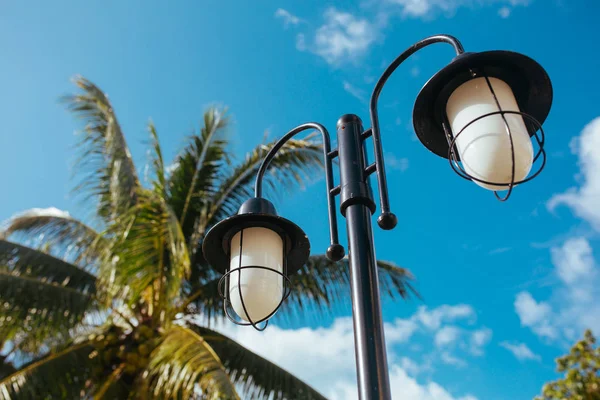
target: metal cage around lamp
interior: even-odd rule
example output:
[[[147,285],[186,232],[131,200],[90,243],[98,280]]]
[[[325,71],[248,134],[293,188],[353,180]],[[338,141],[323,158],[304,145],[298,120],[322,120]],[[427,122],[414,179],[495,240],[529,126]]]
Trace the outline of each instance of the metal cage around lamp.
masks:
[[[241,206],[238,214],[222,221],[209,230],[203,243],[203,251],[207,261],[223,273],[218,285],[220,295],[223,299],[224,310],[228,319],[239,325],[250,325],[259,330],[264,330],[268,324],[268,320],[274,315],[291,292],[291,282],[289,277],[305,264],[310,254],[310,243],[304,231],[289,220],[278,216],[272,203],[262,198],[251,198]],[[232,315],[232,310],[238,317]]]
[[[521,54],[505,51],[492,51],[479,53],[462,53],[426,83],[416,100],[413,116],[415,130],[420,140],[430,151],[449,160],[451,167],[458,175],[494,192],[499,200],[504,201],[509,198],[515,186],[529,181],[539,175],[546,162],[546,154],[544,149],[545,137],[542,125],[548,115],[552,101],[552,86],[545,70],[535,61]],[[533,137],[538,148],[534,155],[531,137]],[[538,166],[534,173],[530,172],[537,161]],[[497,193],[501,190],[507,191],[503,197]]]

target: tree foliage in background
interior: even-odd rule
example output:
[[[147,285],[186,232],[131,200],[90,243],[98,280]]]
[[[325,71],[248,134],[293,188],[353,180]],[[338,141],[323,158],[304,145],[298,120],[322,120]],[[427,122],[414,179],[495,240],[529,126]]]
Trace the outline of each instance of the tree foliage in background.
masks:
[[[560,400],[564,399],[575,400],[600,400],[600,347],[596,346],[596,340],[591,331],[586,329],[583,339],[575,344],[571,349],[570,353],[557,359],[557,371],[564,374],[564,378],[544,385],[542,395],[535,398],[535,400]]]
[[[148,124],[149,143],[145,179],[140,178],[110,100],[97,86],[83,78],[75,78],[80,91],[64,99],[70,111],[82,121],[78,151],[76,191],[91,214],[86,222],[72,218],[68,213],[55,209],[33,209],[12,217],[0,232],[0,399],[240,399],[324,399],[322,395],[291,374],[213,329],[215,324],[225,323],[217,287],[219,275],[204,259],[200,248],[206,232],[218,221],[236,212],[242,202],[252,195],[252,183],[262,160],[274,143],[260,144],[239,161],[230,154],[227,130],[230,122],[225,112],[214,107],[205,112],[198,131],[189,136],[172,163],[165,164],[156,127]],[[291,278],[293,292],[274,320],[297,319],[308,311],[312,319],[331,313],[331,304],[348,295],[349,277],[347,261],[332,263],[323,256],[314,256]],[[265,181],[272,194],[299,186],[322,169],[322,147],[310,139],[290,140],[275,157]],[[391,298],[405,297],[411,292],[409,272],[390,263],[379,262],[382,291]]]

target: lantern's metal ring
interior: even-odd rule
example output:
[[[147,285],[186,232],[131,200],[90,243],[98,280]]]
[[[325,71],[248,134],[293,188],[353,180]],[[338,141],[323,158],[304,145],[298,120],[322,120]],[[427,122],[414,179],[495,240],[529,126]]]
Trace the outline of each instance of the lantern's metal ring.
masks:
[[[465,179],[493,186],[508,186],[507,194],[503,197],[498,196],[498,191],[493,191],[499,201],[506,201],[510,196],[514,187],[517,185],[525,183],[533,179],[539,175],[545,167],[547,156],[544,148],[545,138],[545,133],[543,128],[539,122],[533,117],[527,113],[516,111],[505,111],[501,110],[482,115],[468,123],[458,134],[452,135],[448,125],[444,124],[444,130],[446,131],[447,139],[449,144],[448,159],[451,167],[458,175]],[[533,159],[533,164],[541,157],[542,161],[540,166],[536,172],[525,179],[518,181],[513,180],[515,177],[514,146],[510,129],[505,119],[511,145],[512,168],[511,183],[506,183],[490,182],[475,177],[469,174],[459,162],[456,146],[456,142],[458,138],[469,126],[482,119],[495,115],[505,115],[507,114],[521,115],[524,118],[535,128],[535,132],[533,136],[538,144],[539,148]]]
[[[237,325],[246,326],[250,325],[259,331],[263,331],[268,326],[268,319],[272,317],[279,309],[285,300],[290,296],[292,283],[290,279],[284,273],[269,267],[259,266],[242,266],[231,270],[224,274],[220,279],[218,285],[218,292],[220,296],[224,301],[224,310],[226,315],[229,320]],[[233,272],[240,271],[244,269],[261,269],[270,271],[284,277],[284,293],[281,300],[272,313],[260,320],[256,321],[252,321],[247,310],[243,300],[243,296],[239,296],[247,318],[248,317],[249,322],[242,322],[231,316],[228,306],[231,304],[223,289],[225,282]],[[257,325],[265,321],[265,323],[261,328]]]

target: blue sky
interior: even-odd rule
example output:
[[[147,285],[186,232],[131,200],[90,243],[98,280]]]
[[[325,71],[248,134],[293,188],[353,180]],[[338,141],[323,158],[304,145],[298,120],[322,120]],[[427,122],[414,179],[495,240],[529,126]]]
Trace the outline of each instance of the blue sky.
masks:
[[[34,5],[0,2],[0,120],[0,168],[3,172],[0,221],[24,209],[56,207],[81,218],[87,214],[70,195],[75,123],[58,102],[58,96],[74,91],[68,78],[79,73],[101,86],[110,96],[140,169],[145,161],[145,125],[150,118],[155,121],[167,159],[171,158],[200,120],[202,111],[210,104],[227,105],[235,121],[231,139],[238,156],[260,142],[266,130],[272,139],[304,121],[319,121],[334,131],[338,116],[353,112],[368,120],[367,100],[375,79],[395,56],[420,38],[440,32],[459,36],[468,51],[500,49],[517,51],[533,57],[547,69],[555,87],[555,102],[545,125],[549,158],[546,170],[532,182],[517,188],[509,203],[498,203],[491,193],[454,175],[445,160],[429,153],[416,139],[410,124],[413,101],[424,82],[453,57],[451,47],[439,45],[424,50],[398,70],[381,97],[381,120],[389,174],[392,208],[399,218],[398,228],[390,232],[376,231],[377,256],[411,269],[425,301],[383,302],[394,398],[436,400],[531,399],[554,374],[554,359],[589,326],[600,333],[600,119],[600,82],[596,78],[600,65],[594,27],[600,6],[593,0],[378,0],[326,2],[309,0],[300,2],[177,2],[41,2]],[[293,371],[333,399],[355,399],[353,347],[349,303],[340,305],[331,319],[270,327],[264,334],[227,325],[221,328],[255,350]],[[300,224],[308,232],[315,253],[327,249],[326,204],[322,179],[278,204],[280,213]]]

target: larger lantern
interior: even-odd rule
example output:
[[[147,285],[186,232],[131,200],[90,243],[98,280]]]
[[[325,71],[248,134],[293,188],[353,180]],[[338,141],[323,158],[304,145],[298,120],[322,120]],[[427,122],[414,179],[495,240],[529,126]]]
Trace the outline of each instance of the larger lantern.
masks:
[[[549,113],[552,101],[552,86],[546,71],[535,61],[521,54],[505,51],[491,51],[479,53],[463,53],[428,81],[419,94],[415,104],[413,119],[415,130],[422,143],[435,154],[449,159],[452,167],[459,175],[487,189],[495,191],[508,190],[507,194],[500,200],[506,200],[516,185],[529,181],[539,174],[545,165],[544,134],[541,126]],[[532,165],[541,158],[538,169],[531,174]],[[531,137],[535,139],[537,149],[534,153]]]

